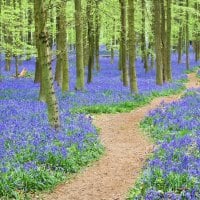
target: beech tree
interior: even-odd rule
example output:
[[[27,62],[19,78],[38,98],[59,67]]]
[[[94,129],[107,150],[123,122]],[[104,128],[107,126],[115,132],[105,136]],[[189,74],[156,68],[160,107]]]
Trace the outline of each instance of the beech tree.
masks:
[[[136,92],[134,93],[138,93],[137,81],[136,78],[135,61],[136,56],[135,49],[135,38],[134,19],[134,0],[128,0],[128,35],[129,53],[129,77],[130,87],[131,93]]]
[[[186,46],[185,44],[186,54],[186,68],[188,69],[190,68],[189,63],[189,43],[190,45],[189,36],[189,12],[187,9],[186,13],[185,28],[185,33],[186,37],[185,40]],[[190,1],[186,0],[186,7],[189,7],[189,2]]]
[[[83,25],[82,18],[82,1],[80,0],[74,0],[75,4],[75,18],[76,36],[76,89],[79,90],[83,90],[84,88],[84,75],[83,50],[83,30],[82,23]]]
[[[124,86],[128,86],[128,71],[126,63],[127,55],[127,35],[126,18],[127,12],[126,0],[119,0],[121,12],[121,29],[120,48],[120,68],[122,71],[122,76],[123,84]]]
[[[95,48],[95,37],[94,30],[95,32],[94,21],[94,12],[95,4],[94,0],[88,0],[87,3],[87,12],[88,28],[88,35],[89,51],[88,68],[87,84],[92,82],[92,72],[94,68],[94,64]]]
[[[147,73],[149,69],[148,64],[147,49],[146,34],[146,0],[141,0],[142,12],[142,26],[141,41],[141,45],[142,57],[144,65],[145,72]]]
[[[166,72],[166,77],[167,81],[171,81],[172,79],[171,62],[171,25],[172,21],[171,18],[172,20],[171,13],[171,9],[172,3],[171,5],[171,0],[167,0],[167,23],[166,28],[167,26],[166,41],[166,66],[167,64],[166,69],[167,67]]]
[[[66,24],[67,26],[66,17],[66,1],[63,1],[59,3],[57,7],[57,31],[56,39],[57,51],[57,55],[56,72],[55,79],[61,87],[63,92],[68,91],[69,89],[69,81],[68,62],[67,37]]]
[[[162,47],[161,30],[161,5],[159,1],[155,0],[153,0],[154,10],[154,30],[155,44],[156,62],[156,82],[158,85],[162,85],[163,83],[163,69],[162,52]]]
[[[50,48],[48,31],[47,26],[48,11],[47,10],[47,4],[46,0],[34,0],[34,13],[36,21],[35,22],[35,28],[37,33],[36,38],[37,44],[38,60],[40,64],[41,70],[41,87],[43,88],[43,92],[44,98],[41,100],[45,100],[47,104],[48,112],[48,118],[50,123],[53,128],[58,129],[60,126],[59,112],[58,107],[58,103],[55,94],[53,83],[53,78],[51,64],[51,55]]]
[[[96,70],[99,71],[100,69],[99,56],[100,40],[101,23],[101,18],[100,14],[99,5],[101,1],[100,0],[96,0],[98,1],[95,1],[95,56]]]

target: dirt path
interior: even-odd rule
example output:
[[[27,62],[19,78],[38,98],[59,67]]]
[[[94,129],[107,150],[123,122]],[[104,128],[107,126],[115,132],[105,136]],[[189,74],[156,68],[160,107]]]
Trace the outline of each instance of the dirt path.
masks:
[[[124,200],[129,188],[132,187],[139,174],[146,159],[153,147],[152,143],[140,132],[139,123],[147,114],[151,110],[159,106],[162,101],[169,102],[177,100],[181,95],[174,95],[176,96],[156,98],[148,105],[128,113],[110,114],[106,114],[95,116],[94,120],[94,124],[101,129],[101,138],[102,142],[106,148],[106,153],[101,159],[78,175],[68,183],[58,186],[53,193],[46,195],[44,199],[49,200]],[[189,75],[190,82],[186,84],[188,88],[193,87],[200,87],[197,83],[197,79],[194,73]]]

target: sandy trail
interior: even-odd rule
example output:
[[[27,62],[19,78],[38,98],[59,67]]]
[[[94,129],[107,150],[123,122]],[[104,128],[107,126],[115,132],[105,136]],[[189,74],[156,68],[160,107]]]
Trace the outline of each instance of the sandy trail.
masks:
[[[105,155],[98,161],[78,174],[77,176],[66,183],[58,186],[52,193],[46,194],[39,199],[54,200],[122,200],[126,199],[126,195],[130,187],[132,187],[139,175],[144,165],[144,163],[150,152],[152,152],[153,146],[149,139],[142,134],[139,125],[140,121],[147,115],[149,111],[159,106],[162,101],[171,102],[179,99],[181,95],[172,95],[174,96],[157,98],[150,103],[150,104],[137,109],[129,113],[107,114],[98,115],[94,117],[94,124],[101,129],[100,136],[102,142],[106,149]],[[186,84],[187,88],[195,87],[196,88],[200,86],[194,73],[189,75],[189,82]]]

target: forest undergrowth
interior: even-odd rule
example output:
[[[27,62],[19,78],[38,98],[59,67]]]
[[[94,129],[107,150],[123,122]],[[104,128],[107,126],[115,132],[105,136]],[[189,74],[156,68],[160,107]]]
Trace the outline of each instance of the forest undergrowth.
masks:
[[[163,103],[156,109],[151,111],[147,117],[141,122],[141,127],[154,141],[156,145],[154,150],[147,162],[141,177],[137,182],[134,188],[130,192],[129,200],[140,200],[144,199],[159,200],[165,199],[176,200],[196,200],[200,199],[200,172],[199,168],[200,162],[200,142],[199,138],[200,130],[200,119],[199,115],[200,111],[199,109],[200,105],[200,89],[188,89],[179,101],[168,104]]]
[[[63,95],[57,85],[55,85],[57,95],[59,100],[60,114],[62,125],[61,129],[58,131],[53,130],[48,123],[45,104],[38,101],[39,85],[34,83],[31,75],[34,71],[34,60],[24,62],[29,74],[26,78],[13,79],[12,75],[14,74],[14,68],[9,72],[2,72],[3,79],[0,85],[0,110],[2,114],[0,121],[1,132],[0,143],[0,156],[1,160],[0,167],[0,193],[1,199],[7,199],[12,198],[19,199],[28,198],[29,194],[43,190],[50,190],[70,176],[100,157],[104,151],[99,139],[97,129],[92,125],[90,116],[84,114],[87,113],[103,113],[126,112],[143,105],[147,104],[154,98],[160,96],[165,96],[178,93],[185,89],[184,84],[186,77],[184,65],[177,65],[173,69],[174,82],[158,86],[155,85],[155,70],[153,69],[146,74],[141,66],[141,59],[137,60],[139,95],[131,95],[128,88],[123,86],[120,81],[120,73],[116,67],[118,59],[111,65],[107,58],[101,58],[101,64],[102,68],[100,73],[96,73],[93,83],[86,85],[85,91],[77,92],[73,89],[69,92]],[[74,65],[75,59],[73,55],[70,57],[72,65],[70,68],[71,73],[71,83],[70,87],[74,89],[75,81]],[[190,66],[196,66],[198,63],[193,62]],[[84,113],[79,113],[84,110]]]

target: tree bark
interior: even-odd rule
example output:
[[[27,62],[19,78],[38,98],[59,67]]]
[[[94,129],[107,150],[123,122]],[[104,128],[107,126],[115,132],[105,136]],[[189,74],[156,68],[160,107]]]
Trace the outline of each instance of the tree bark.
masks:
[[[146,47],[146,33],[145,35],[146,31],[146,18],[145,14],[146,4],[145,0],[143,0],[141,1],[142,5],[142,27],[141,42],[142,57],[144,65],[145,72],[147,73],[149,69],[147,68],[149,68],[148,65],[148,61]]]
[[[167,81],[167,56],[166,39],[167,39],[166,36],[166,23],[165,16],[166,18],[165,4],[165,0],[161,0],[161,14],[162,12],[161,19],[161,41],[162,47],[161,45],[162,54],[162,58],[163,74],[163,82]]]
[[[89,55],[88,66],[88,70],[87,83],[91,83],[92,81],[92,72],[94,68],[94,55],[95,49],[94,26],[94,0],[88,0],[87,3],[87,12],[88,20],[87,18],[88,22],[88,34],[89,50]]]
[[[65,92],[69,90],[69,74],[68,57],[67,40],[67,33],[66,29],[67,27],[66,10],[66,6],[67,2],[65,1],[63,1],[61,6],[61,10],[60,13],[61,17],[60,28],[61,26],[60,33],[61,41],[60,45],[61,55],[62,55],[61,62],[60,62],[63,69],[61,70],[63,71],[62,78],[62,92]]]
[[[124,86],[128,86],[128,70],[126,65],[127,53],[127,46],[126,42],[127,38],[126,27],[126,9],[127,11],[126,4],[126,0],[119,0],[120,4],[121,12],[121,67],[119,68],[122,68],[122,76],[123,84]]]
[[[66,1],[63,1],[60,3],[59,4],[57,12],[57,20],[56,18],[57,24],[57,33],[56,37],[57,49],[57,55],[56,72],[55,79],[62,89],[63,93],[64,92],[69,90],[69,73],[68,64],[67,45],[67,39],[66,24],[67,26],[66,17]]]
[[[11,70],[11,66],[12,52],[9,46],[6,50],[5,55],[6,53],[5,59],[6,63],[5,67],[5,71],[9,71]],[[5,43],[11,45],[12,43],[12,34],[9,29],[8,31],[6,25],[3,26],[4,35],[5,35],[4,37]],[[11,4],[10,0],[6,0],[5,2],[7,6],[10,6],[10,2]]]
[[[40,45],[41,41],[39,38],[39,33],[40,29],[39,25],[40,21],[40,16],[37,14],[35,13],[38,13],[40,9],[39,5],[37,4],[37,0],[34,0],[34,12],[35,28],[35,41],[37,52],[36,64],[35,75],[35,79],[34,81],[35,83],[40,82],[40,89],[39,96],[39,100],[45,102],[46,100],[44,84],[42,79],[43,69],[42,71],[41,61],[40,56],[41,58],[41,47],[40,49],[41,43]]]
[[[18,61],[18,57],[19,56],[15,55],[15,72],[16,76],[15,74],[16,78],[18,78],[18,72],[19,74],[18,65],[19,65]]]
[[[28,24],[29,28],[28,33],[28,39],[27,37],[28,41],[27,41],[29,45],[32,45],[32,33],[30,28],[32,24],[33,19],[32,14],[32,10],[30,7],[28,10]],[[31,0],[27,1],[30,3],[33,1]]]
[[[186,30],[185,28],[186,34],[186,42],[185,40],[186,46],[186,69],[189,69],[190,68],[189,61],[189,11],[186,11]],[[189,2],[190,1],[186,0],[186,7],[189,8]]]
[[[84,59],[83,62],[84,67],[86,67],[88,65],[89,55],[89,51],[88,36],[88,26],[86,13],[84,13],[83,22],[83,56],[84,54],[83,59]]]
[[[98,71],[100,70],[99,55],[99,50],[100,34],[101,27],[100,20],[99,4],[101,2],[97,1],[94,3],[96,3],[95,12],[95,20],[96,28],[95,35],[96,33],[95,38],[95,56],[96,70]]]
[[[183,37],[182,36],[183,30],[182,26],[179,27],[178,42],[178,63],[179,65],[182,61],[182,47],[183,43],[182,45],[183,41],[182,43]]]
[[[134,20],[135,22],[134,15],[134,9],[135,11],[134,4],[134,0],[128,0],[128,35],[129,53],[129,75],[130,89],[131,93],[138,93],[137,80],[136,76],[135,61],[136,57],[135,44],[135,35]]]
[[[74,0],[75,2],[75,17],[76,35],[76,89],[79,90],[83,90],[84,88],[84,74],[83,57],[83,38],[82,19],[82,15],[81,0]]]
[[[111,61],[110,61],[112,65],[114,62],[114,57],[115,55],[114,48],[116,37],[115,39],[116,29],[116,21],[114,18],[113,23],[113,29],[112,38],[111,53]]]
[[[49,37],[47,27],[47,8],[45,7],[46,3],[45,0],[35,0],[34,4],[35,8],[34,7],[35,12],[35,16],[38,16],[39,20],[35,22],[37,27],[38,27],[38,36],[37,40],[39,40],[38,43],[39,45],[37,46],[39,62],[41,64],[42,72],[42,81],[45,93],[45,97],[47,105],[48,113],[48,117],[50,125],[54,128],[57,129],[60,127],[60,123],[58,105],[57,100],[55,94],[53,83],[53,78],[51,64],[50,46],[49,41]]]
[[[162,47],[161,38],[161,9],[160,2],[157,0],[153,0],[154,6],[154,39],[155,43],[156,61],[156,84],[158,85],[162,85],[163,83],[163,76],[162,55],[161,51],[162,53],[161,45]]]
[[[167,72],[166,70],[167,74],[167,81],[171,81],[172,79],[171,61],[171,0],[167,0],[167,38],[166,49],[167,47],[166,52],[167,50],[166,54],[167,54],[166,59],[167,61],[166,60],[167,70],[166,68]]]

